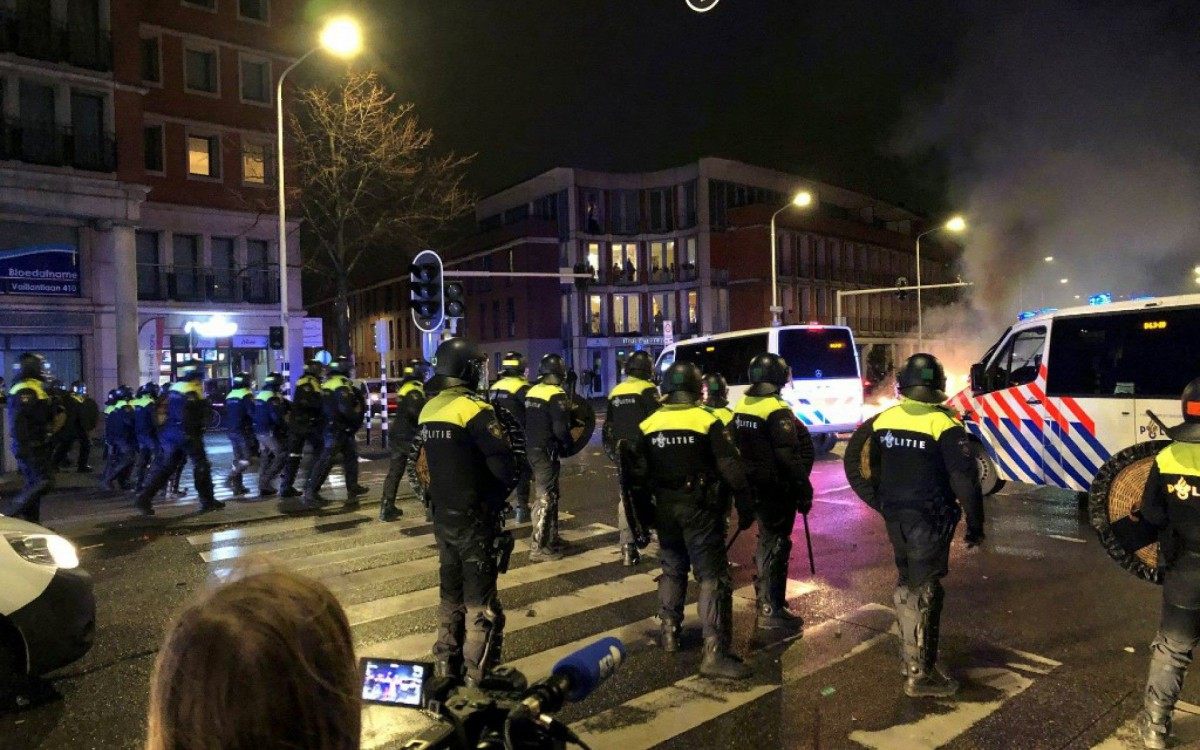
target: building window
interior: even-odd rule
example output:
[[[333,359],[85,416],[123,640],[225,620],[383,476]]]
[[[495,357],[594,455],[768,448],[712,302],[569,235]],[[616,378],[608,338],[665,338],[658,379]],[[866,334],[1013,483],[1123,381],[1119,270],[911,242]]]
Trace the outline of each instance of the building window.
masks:
[[[265,145],[260,143],[242,142],[242,160],[243,182],[254,185],[265,185],[267,181],[266,158],[267,149]]]
[[[268,19],[268,0],[239,0],[239,15],[241,18],[266,22]]]
[[[136,231],[137,282],[137,288],[138,298],[144,300],[161,299],[159,244],[159,234],[155,232]]]
[[[639,192],[635,190],[614,190],[608,192],[609,206],[609,220],[610,232],[616,234],[635,234],[639,231],[640,221],[640,215],[638,199]]]
[[[652,294],[650,298],[651,306],[651,318],[654,334],[659,335],[663,334],[663,322],[675,320],[675,293],[670,293]]]
[[[188,174],[197,176],[214,177],[219,177],[220,173],[219,167],[220,159],[219,138],[215,136],[209,136],[189,135],[187,139],[188,147]]]
[[[19,84],[20,125],[21,129],[19,141],[22,161],[39,164],[60,165],[62,161],[62,141],[58,136],[58,130],[55,117],[55,92],[53,86],[21,80]]]
[[[183,5],[199,8],[215,12],[217,9],[217,0],[182,0]]]
[[[161,67],[160,38],[156,36],[140,38],[140,49],[141,57],[140,62],[141,76],[142,82],[161,83]]]
[[[185,88],[190,91],[215,94],[219,93],[217,52],[213,50],[204,50],[188,48],[185,51]]]
[[[589,295],[589,333],[596,336],[601,335],[603,331],[602,326],[602,297],[599,295]]]
[[[271,293],[274,286],[271,282],[269,268],[269,250],[267,240],[247,239],[246,287],[247,301],[264,303],[273,301]]]
[[[649,230],[653,232],[664,232],[670,230],[670,189],[653,189],[646,192],[649,212]]]
[[[508,337],[511,338],[516,338],[516,320],[515,299],[510,297],[506,302]]]
[[[594,273],[600,269],[600,243],[587,243],[586,261],[590,270]]]
[[[492,326],[493,340],[499,340],[501,336],[500,305],[499,301],[495,300],[492,304]]]
[[[613,296],[613,317],[614,333],[618,335],[640,335],[641,327],[640,296],[635,294],[619,294]]]
[[[164,131],[162,125],[151,125],[143,127],[144,155],[144,166],[147,171],[164,173]]]
[[[613,243],[612,248],[612,273],[614,283],[633,283],[637,281],[638,256],[636,243]]]
[[[212,299],[218,301],[234,301],[235,283],[237,276],[237,269],[234,238],[225,237],[212,237],[211,242],[211,271]]]
[[[604,230],[604,217],[602,203],[602,192],[596,189],[581,188],[579,193],[580,223],[583,231],[590,234],[601,234]]]
[[[199,235],[173,234],[173,288],[172,299],[184,301],[198,300],[202,286],[200,282],[201,274],[199,265],[200,253],[200,239]]]
[[[690,330],[695,330],[695,326],[699,325],[699,305],[698,292],[694,290],[687,292],[686,298],[687,316],[687,320]]]
[[[677,278],[676,243],[672,240],[663,242],[650,242],[650,283],[665,283],[673,281]]]
[[[268,61],[240,58],[241,97],[243,101],[270,104],[270,65]]]
[[[486,303],[481,302],[479,305],[479,335],[481,339],[486,338]]]
[[[111,138],[107,137],[104,131],[104,117],[105,99],[104,95],[88,92],[72,91],[70,99],[71,103],[71,129],[70,138],[72,153],[72,165],[81,169],[97,171],[111,171],[115,169],[114,158],[110,152]]]
[[[680,208],[681,212],[681,228],[689,228],[695,226],[697,222],[697,184],[695,180],[685,183],[682,187],[682,199]]]

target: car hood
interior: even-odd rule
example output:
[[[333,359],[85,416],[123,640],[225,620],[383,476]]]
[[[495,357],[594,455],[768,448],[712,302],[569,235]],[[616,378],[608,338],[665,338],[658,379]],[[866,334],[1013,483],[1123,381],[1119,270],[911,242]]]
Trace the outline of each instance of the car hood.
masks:
[[[0,515],[0,533],[11,532],[37,534],[53,534],[56,533],[46,528],[24,520]]]

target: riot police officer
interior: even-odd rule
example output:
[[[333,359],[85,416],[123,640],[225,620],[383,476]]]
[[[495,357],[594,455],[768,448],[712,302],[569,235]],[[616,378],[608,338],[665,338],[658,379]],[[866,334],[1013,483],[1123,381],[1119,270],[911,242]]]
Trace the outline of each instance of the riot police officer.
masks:
[[[807,430],[796,418],[791,407],[779,394],[791,379],[790,368],[785,360],[777,354],[763,353],[751,359],[748,375],[751,384],[746,395],[734,409],[735,436],[755,492],[759,536],[755,559],[757,571],[756,585],[760,627],[774,628],[802,625],[802,619],[787,607],[786,590],[791,549],[791,536],[797,512],[806,514],[811,510],[813,491],[809,478],[815,458],[813,442]]]
[[[503,355],[499,372],[501,376],[490,388],[488,398],[493,407],[502,408],[508,411],[519,425],[524,429],[525,417],[525,400],[531,385],[526,379],[527,371],[526,359],[522,353],[515,351],[507,351]],[[530,494],[531,472],[528,460],[519,460],[519,477],[515,495],[514,522],[523,523],[530,521]]]
[[[282,475],[280,497],[287,498],[298,497],[301,493],[294,487],[305,445],[309,446],[312,453],[312,463],[309,468],[308,479],[312,477],[323,448],[324,438],[325,415],[321,387],[324,365],[314,358],[306,365],[304,374],[297,382],[294,390],[287,428],[287,459]]]
[[[254,397],[252,413],[253,430],[260,446],[259,489],[259,497],[263,498],[275,495],[274,482],[282,470],[287,458],[287,453],[284,447],[286,439],[286,420],[288,403],[281,394],[285,379],[280,373],[272,372],[265,378],[262,388]]]
[[[327,477],[337,456],[341,457],[347,495],[345,505],[350,508],[358,504],[357,497],[367,492],[367,488],[358,484],[358,460],[355,437],[363,422],[366,409],[366,403],[362,393],[350,380],[350,363],[347,357],[337,357],[330,366],[329,377],[321,384],[325,422],[323,449],[317,462],[308,475],[301,507],[310,510],[320,508],[328,502],[319,495],[319,489]]]
[[[559,455],[571,447],[570,420],[570,399],[562,387],[567,375],[565,363],[560,355],[551,353],[542,357],[539,366],[539,379],[526,393],[525,406],[525,427],[528,457],[532,475],[533,495],[531,549],[531,560],[558,560],[563,556],[563,543],[558,534],[559,481],[561,465]]]
[[[89,473],[93,470],[89,463],[91,444],[91,433],[95,428],[98,421],[99,410],[95,401],[88,397],[86,384],[81,381],[75,381],[64,400],[65,412],[65,421],[63,429],[57,435],[57,446],[54,457],[54,465],[58,468],[66,468],[69,464],[68,457],[72,448],[78,445],[77,464],[77,473]]]
[[[1138,724],[1144,747],[1158,750],[1168,747],[1172,714],[1182,688],[1186,670],[1200,641],[1200,520],[1195,511],[1195,504],[1200,495],[1200,377],[1188,383],[1182,394],[1183,423],[1166,431],[1173,442],[1159,452],[1147,478],[1141,506],[1141,519],[1159,528],[1165,567],[1160,628],[1151,646],[1150,670]]]
[[[8,390],[7,411],[11,441],[11,449],[25,483],[22,490],[7,502],[2,514],[36,523],[40,521],[40,506],[42,497],[52,489],[54,483],[53,446],[51,439],[52,424],[55,416],[53,406],[45,385],[48,374],[48,364],[41,354],[27,353],[21,354],[15,367],[17,382]]]
[[[110,490],[129,490],[129,478],[137,458],[137,443],[134,424],[133,391],[129,386],[121,385],[114,391],[115,401],[110,412],[106,409],[106,432],[109,436],[109,454],[102,480],[102,486]],[[111,425],[111,433],[107,432]]]
[[[225,396],[225,420],[227,435],[232,448],[232,464],[224,483],[238,496],[245,496],[249,491],[244,484],[243,475],[251,463],[251,442],[253,438],[253,429],[254,385],[249,373],[241,372],[232,377],[232,389]]]
[[[931,354],[921,353],[911,356],[897,376],[901,402],[875,416],[871,429],[872,476],[874,480],[876,508],[884,517],[899,574],[894,599],[906,682],[905,693],[912,697],[954,695],[959,684],[944,674],[937,665],[940,618],[944,595],[940,581],[948,572],[949,550],[955,529],[964,511],[967,523],[966,540],[968,547],[980,545],[984,537],[984,516],[980,484],[972,449],[964,427],[952,410],[944,407],[946,378],[941,363]]]
[[[194,360],[183,365],[179,371],[179,380],[171,385],[167,398],[165,421],[159,431],[160,451],[151,476],[142,490],[136,496],[135,507],[145,515],[154,515],[152,499],[188,460],[192,461],[193,480],[204,511],[223,508],[225,504],[215,499],[210,464],[203,441],[204,432],[211,410],[211,405],[205,395],[203,385],[203,363]]]
[[[439,345],[434,360],[435,374],[429,386],[438,393],[420,410],[419,421],[429,473],[428,497],[432,508],[440,565],[439,633],[433,650],[439,675],[458,675],[463,668],[468,681],[479,681],[501,657],[504,614],[497,593],[497,536],[502,524],[505,500],[517,482],[517,465],[509,444],[491,406],[475,393],[485,357],[473,343],[454,337]]]
[[[664,405],[640,424],[630,480],[653,494],[662,573],[659,582],[661,644],[668,653],[678,651],[689,567],[699,581],[699,613],[703,628],[704,654],[700,669],[701,676],[737,679],[749,678],[752,670],[732,653],[732,590],[725,545],[727,508],[718,484],[727,486],[735,499],[740,529],[753,524],[753,496],[741,461],[725,424],[699,404],[703,376],[692,362],[675,362],[663,375]]]
[[[727,426],[731,424],[735,414],[729,407],[729,402],[728,398],[729,390],[725,377],[719,373],[704,375],[704,405]]]
[[[653,364],[647,352],[639,350],[632,353],[624,364],[625,378],[609,392],[602,438],[606,452],[612,460],[617,460],[617,445],[620,440],[635,441],[640,435],[639,426],[643,420],[659,408],[658,390],[651,380],[653,376]],[[618,517],[619,539],[622,552],[622,564],[628,568],[640,563],[640,554],[625,516],[624,504],[618,502]]]
[[[384,482],[381,499],[380,520],[386,522],[394,521],[402,516],[402,511],[395,505],[400,482],[405,472],[410,452],[419,427],[418,422],[421,410],[426,402],[424,391],[424,361],[413,358],[404,365],[401,383],[397,392],[397,404],[388,433],[391,451],[389,470]]]
[[[140,492],[144,487],[151,466],[158,453],[159,446],[157,421],[158,401],[161,394],[161,387],[156,382],[148,382],[140,386],[132,403],[134,413],[133,417],[137,452],[137,457],[134,470],[136,492]]]

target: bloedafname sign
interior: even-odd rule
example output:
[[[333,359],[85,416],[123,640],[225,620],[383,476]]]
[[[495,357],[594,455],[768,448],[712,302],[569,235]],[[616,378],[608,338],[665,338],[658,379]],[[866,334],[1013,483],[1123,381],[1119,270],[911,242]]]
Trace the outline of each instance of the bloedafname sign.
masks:
[[[67,245],[42,245],[0,250],[0,294],[15,295],[56,296],[80,297],[80,275],[77,248]]]

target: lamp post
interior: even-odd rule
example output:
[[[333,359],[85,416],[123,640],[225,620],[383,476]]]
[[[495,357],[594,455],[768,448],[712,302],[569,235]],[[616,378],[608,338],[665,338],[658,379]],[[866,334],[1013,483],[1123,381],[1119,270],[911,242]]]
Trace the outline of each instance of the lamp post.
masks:
[[[923,324],[921,262],[920,257],[920,240],[925,236],[938,231],[943,230],[960,233],[966,229],[966,223],[964,217],[955,215],[942,225],[928,230],[918,235],[916,239],[916,271],[917,293],[918,349],[923,349]]]
[[[288,363],[290,339],[289,326],[288,264],[287,251],[283,94],[283,83],[289,73],[314,54],[323,50],[337,57],[348,59],[358,54],[362,48],[362,38],[361,29],[357,22],[347,17],[338,17],[328,21],[320,33],[318,46],[311,49],[286,68],[278,78],[276,90],[277,139],[277,174],[279,210],[278,217],[278,235],[280,278],[280,321],[283,331],[283,360]],[[289,367],[289,379],[292,374]]]
[[[813,204],[813,194],[808,191],[799,191],[790,202],[773,213],[770,220],[770,249],[771,271],[771,305],[770,310],[772,317],[772,327],[777,327],[781,325],[781,318],[782,308],[779,304],[778,295],[777,272],[776,221],[777,216],[784,211],[791,207],[806,208]]]

